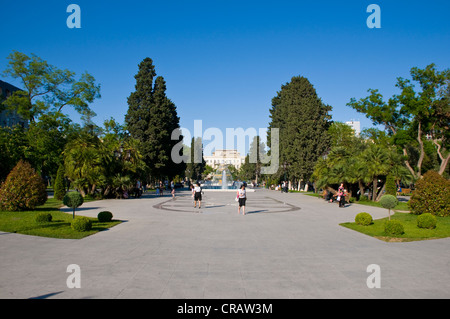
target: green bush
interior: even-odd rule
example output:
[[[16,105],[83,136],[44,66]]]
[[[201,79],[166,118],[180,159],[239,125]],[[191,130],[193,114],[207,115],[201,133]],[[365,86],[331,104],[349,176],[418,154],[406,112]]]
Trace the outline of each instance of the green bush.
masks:
[[[52,215],[49,213],[38,213],[40,214],[36,215],[35,220],[38,223],[44,223],[51,222],[52,220]]]
[[[434,171],[429,171],[424,174],[422,179],[418,180],[415,185],[415,188],[408,204],[411,210],[411,213],[419,215],[427,213],[441,217],[450,216],[450,180],[448,180]]]
[[[436,217],[429,213],[425,213],[417,217],[417,226],[420,228],[433,229],[436,227],[437,221]]]
[[[81,216],[83,217],[78,217],[74,219],[71,223],[71,227],[76,231],[82,232],[84,231],[88,231],[92,229],[92,221],[86,217]]]
[[[385,194],[390,195],[396,196],[397,192],[397,188],[395,180],[393,175],[392,174],[388,174],[386,178],[386,181]]]
[[[383,207],[387,209],[393,209],[398,203],[396,196],[390,195],[383,195],[380,200],[379,202],[381,205]]]
[[[357,214],[355,218],[355,222],[358,224],[363,226],[367,226],[371,224],[373,220],[372,216],[369,214],[365,212],[364,212]]]
[[[389,220],[390,218],[390,210],[397,206],[398,202],[396,196],[390,195],[383,195],[380,200],[379,202],[381,205],[383,207],[389,210]]]
[[[58,169],[54,185],[54,197],[59,200],[63,200],[64,197],[66,193],[66,187],[64,179],[65,172],[64,165],[60,165]]]
[[[384,231],[386,235],[391,236],[396,236],[404,234],[404,228],[401,222],[397,220],[389,220],[385,222],[385,224]]]
[[[0,191],[0,208],[9,211],[33,210],[37,206],[43,205],[46,202],[47,198],[46,186],[43,180],[35,171],[28,162],[20,160],[16,166],[11,171],[4,182],[1,184]]]
[[[111,212],[107,211],[103,211],[99,213],[97,217],[100,223],[101,222],[109,222],[111,221],[113,216]]]
[[[69,207],[73,208],[73,218],[75,218],[75,209],[83,204],[84,200],[81,194],[77,192],[70,192],[66,194],[63,199],[63,204]]]

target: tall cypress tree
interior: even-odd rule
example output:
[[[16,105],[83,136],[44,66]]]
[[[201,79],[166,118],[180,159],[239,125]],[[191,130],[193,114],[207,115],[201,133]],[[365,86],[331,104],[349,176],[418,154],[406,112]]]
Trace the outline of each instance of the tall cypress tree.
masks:
[[[291,82],[282,85],[281,89],[273,99],[270,111],[271,121],[269,125],[269,136],[268,141],[270,144],[270,130],[273,128],[279,128],[279,135],[280,167],[278,171],[278,177],[282,177],[286,173],[287,178],[292,181],[297,180],[301,180],[308,181],[313,172],[315,163],[318,159],[326,150],[329,146],[329,138],[326,133],[329,127],[331,117],[329,113],[332,107],[324,104],[317,94],[309,80],[300,76],[291,78]],[[286,163],[286,169],[283,167]]]
[[[201,179],[201,174],[205,171],[206,165],[203,154],[203,146],[201,137],[196,138],[192,137],[191,141],[190,152],[190,161],[186,165],[186,176],[190,179],[195,181]]]
[[[166,84],[163,77],[159,76],[154,80],[156,74],[152,59],[146,57],[139,65],[139,70],[135,78],[136,80],[135,91],[131,93],[128,99],[129,108],[125,118],[127,124],[127,128],[131,136],[141,141],[143,158],[149,169],[149,174],[152,179],[171,178],[182,172],[184,168],[183,164],[175,164],[171,158],[171,151],[174,145],[180,141],[171,141],[172,130],[179,129],[179,118],[177,115],[176,106],[166,95]]]

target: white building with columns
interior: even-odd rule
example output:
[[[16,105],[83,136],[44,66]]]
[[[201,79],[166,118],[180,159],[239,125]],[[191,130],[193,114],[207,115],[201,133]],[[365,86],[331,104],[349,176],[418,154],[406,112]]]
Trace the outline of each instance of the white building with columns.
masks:
[[[233,165],[238,170],[245,161],[245,156],[241,156],[237,150],[217,150],[211,154],[213,155],[208,156],[204,156],[204,161],[205,159],[206,164],[214,168],[218,168],[220,164]]]

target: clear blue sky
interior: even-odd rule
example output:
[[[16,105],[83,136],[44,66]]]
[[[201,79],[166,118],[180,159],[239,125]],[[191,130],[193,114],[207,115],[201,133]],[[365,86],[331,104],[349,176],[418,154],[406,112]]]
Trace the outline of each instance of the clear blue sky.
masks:
[[[59,67],[81,73],[87,70],[101,85],[101,97],[90,106],[97,114],[95,121],[99,124],[112,116],[122,124],[127,110],[127,98],[134,88],[138,64],[146,57],[153,58],[157,74],[163,76],[167,83],[167,95],[176,104],[182,125],[193,132],[194,119],[203,120],[203,128],[216,127],[225,132],[225,128],[264,128],[268,126],[271,101],[283,83],[298,75],[307,77],[314,86],[322,100],[333,107],[332,116],[335,121],[360,120],[364,129],[372,125],[362,114],[358,114],[346,105],[352,97],[366,97],[368,88],[377,88],[387,98],[396,93],[395,83],[398,76],[408,77],[410,68],[435,63],[440,70],[450,67],[450,2],[446,0],[418,1],[389,0],[309,1],[214,1],[128,1],[46,0],[40,1],[3,1],[0,5],[1,15],[0,70],[5,70],[7,57],[13,49],[28,54],[33,53]],[[66,7],[73,2],[81,7],[81,29],[68,29]],[[369,29],[365,23],[369,14],[365,11],[371,2],[381,7],[381,29]],[[19,83],[3,78],[14,85]]]

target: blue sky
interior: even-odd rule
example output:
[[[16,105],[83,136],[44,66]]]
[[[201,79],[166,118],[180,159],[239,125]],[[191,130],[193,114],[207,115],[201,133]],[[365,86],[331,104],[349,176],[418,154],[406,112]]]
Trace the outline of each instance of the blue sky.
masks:
[[[0,44],[0,70],[5,70],[7,57],[13,49],[28,54],[33,53],[61,68],[66,68],[80,74],[87,70],[101,85],[101,97],[90,106],[97,114],[95,121],[99,124],[111,117],[122,123],[127,110],[127,98],[134,88],[138,65],[146,56],[153,59],[157,74],[165,78],[167,85],[167,95],[177,106],[181,126],[193,131],[194,120],[203,120],[203,130],[214,126],[224,131],[228,128],[264,128],[268,126],[271,101],[283,84],[298,75],[307,77],[314,86],[322,100],[333,107],[332,116],[335,121],[360,120],[363,128],[372,126],[363,114],[358,114],[346,105],[352,97],[365,97],[369,88],[379,89],[386,99],[396,93],[395,83],[398,76],[409,77],[409,69],[435,63],[440,70],[450,67],[450,2],[438,0],[426,1],[381,0],[319,1],[128,1],[46,0],[40,1],[2,2],[0,25],[2,40]],[[369,14],[365,11],[371,2],[381,7],[381,29],[368,29],[366,22]],[[68,5],[74,3],[81,7],[81,29],[69,29],[66,24]],[[4,80],[20,86],[18,82],[3,77]]]

